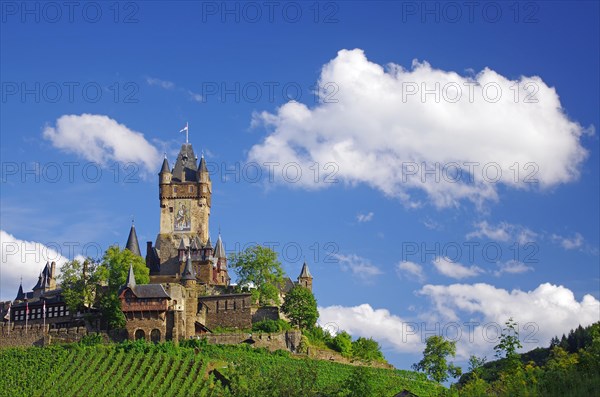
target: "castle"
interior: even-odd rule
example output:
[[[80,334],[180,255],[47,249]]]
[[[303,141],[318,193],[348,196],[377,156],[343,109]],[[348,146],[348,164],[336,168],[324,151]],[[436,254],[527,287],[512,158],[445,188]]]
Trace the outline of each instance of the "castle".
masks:
[[[225,328],[249,329],[255,321],[280,318],[278,307],[257,307],[250,293],[235,293],[228,272],[226,254],[220,232],[213,248],[209,232],[209,224],[212,190],[212,184],[203,155],[199,162],[191,144],[186,142],[182,145],[172,170],[165,155],[159,174],[159,190],[160,224],[155,244],[147,242],[145,259],[150,275],[150,284],[140,285],[136,283],[132,266],[125,284],[118,293],[125,319],[128,339],[144,339],[153,341],[178,340],[209,333],[214,329]],[[61,296],[60,286],[56,282],[56,266],[54,262],[46,264],[33,291],[24,293],[21,284],[14,301],[4,307],[2,316],[21,327],[27,321],[33,325],[44,322],[52,328],[69,327],[81,320],[77,313],[70,313]],[[283,295],[295,285],[301,285],[312,290],[312,276],[305,262],[296,283],[287,277],[279,292]],[[142,257],[135,227],[132,223],[125,248]]]

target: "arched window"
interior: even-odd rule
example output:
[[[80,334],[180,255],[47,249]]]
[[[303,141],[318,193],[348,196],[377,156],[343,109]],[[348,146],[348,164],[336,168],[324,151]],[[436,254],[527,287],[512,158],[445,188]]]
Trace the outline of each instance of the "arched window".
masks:
[[[153,329],[151,332],[150,337],[152,342],[156,343],[160,342],[161,338],[161,335],[160,330],[156,329]]]
[[[139,329],[137,331],[136,329],[134,336],[135,340],[145,339],[145,332],[143,330]]]

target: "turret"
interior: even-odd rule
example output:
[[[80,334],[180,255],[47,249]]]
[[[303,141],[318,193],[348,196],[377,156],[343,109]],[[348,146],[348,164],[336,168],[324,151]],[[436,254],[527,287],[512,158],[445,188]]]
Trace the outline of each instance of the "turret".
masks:
[[[129,272],[127,278],[126,283],[126,287],[133,289],[136,285],[135,277],[132,264],[130,264]]]
[[[179,261],[182,262],[185,260],[186,248],[185,242],[184,241],[184,237],[182,237],[179,244],[178,251]]]
[[[301,272],[298,278],[298,285],[302,286],[312,291],[312,284],[313,278],[309,270],[308,266],[306,262],[304,262]]]
[[[21,281],[15,301],[22,301],[26,299],[25,293],[24,293],[22,285],[22,281]]]
[[[185,267],[181,278],[182,284],[187,287],[190,286],[194,285],[196,282],[196,275],[193,267],[191,255],[188,251],[188,254]]]
[[[202,183],[206,183],[210,182],[210,176],[207,168],[205,159],[203,153],[202,153],[200,161],[198,168],[198,180]]]
[[[172,174],[169,167],[168,161],[166,155],[165,155],[160,172],[159,173],[159,183],[162,184],[168,184],[171,182]]]
[[[141,252],[140,250],[137,236],[133,222],[132,223],[125,249],[126,248],[133,253],[138,256],[141,256]]]
[[[203,248],[203,258],[204,260],[208,260],[212,255],[213,253],[213,249],[210,237],[208,237],[208,239],[204,247]]]

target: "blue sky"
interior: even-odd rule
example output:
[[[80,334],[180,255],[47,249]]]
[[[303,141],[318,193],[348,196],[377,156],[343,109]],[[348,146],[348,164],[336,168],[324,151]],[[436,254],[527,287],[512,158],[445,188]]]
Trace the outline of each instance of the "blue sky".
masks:
[[[212,237],[221,230],[228,252],[254,242],[274,245],[288,274],[295,279],[304,259],[309,263],[324,326],[378,339],[391,363],[404,368],[418,360],[426,336],[439,331],[458,340],[459,363],[473,353],[490,357],[496,326],[512,316],[520,323],[525,349],[547,345],[551,336],[599,319],[599,59],[598,2],[482,2],[472,10],[462,3],[358,2],[276,2],[273,9],[261,2],[166,2],[83,3],[72,10],[58,3],[2,2],[0,115],[2,171],[1,210],[2,248],[0,299],[13,299],[21,275],[26,288],[33,285],[49,251],[70,258],[126,241],[132,215],[141,241],[154,241],[158,230],[157,173],[165,152],[172,164],[185,135],[178,132],[189,121],[190,139],[198,155],[203,150],[213,173]]]

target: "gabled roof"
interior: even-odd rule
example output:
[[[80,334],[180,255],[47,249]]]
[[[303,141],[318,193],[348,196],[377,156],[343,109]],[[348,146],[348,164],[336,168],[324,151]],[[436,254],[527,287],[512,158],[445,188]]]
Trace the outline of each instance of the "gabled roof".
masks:
[[[299,278],[312,278],[312,276],[309,270],[308,265],[304,262]]]
[[[151,298],[172,299],[167,292],[166,292],[161,284],[146,284],[144,285],[137,285],[133,288],[130,288],[134,295],[138,298]]]
[[[193,238],[191,242],[190,248],[192,249],[190,250],[198,250],[199,248],[196,238]]]
[[[178,182],[198,182],[197,173],[196,157],[191,144],[187,143],[183,144],[177,158],[173,171],[173,175],[172,180]],[[182,172],[183,174],[183,181],[182,178]]]
[[[178,249],[179,250],[185,250],[186,248],[183,236],[180,241],[180,243]]]
[[[133,253],[138,256],[141,256],[141,252],[139,246],[137,235],[135,230],[135,226],[132,224],[129,234],[125,249],[126,248]]]
[[[221,237],[220,233],[215,247],[214,253],[214,257],[219,258],[226,258],[226,256]]]
[[[213,249],[210,237],[210,235],[207,240],[206,245],[203,247],[206,249]]]

